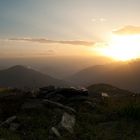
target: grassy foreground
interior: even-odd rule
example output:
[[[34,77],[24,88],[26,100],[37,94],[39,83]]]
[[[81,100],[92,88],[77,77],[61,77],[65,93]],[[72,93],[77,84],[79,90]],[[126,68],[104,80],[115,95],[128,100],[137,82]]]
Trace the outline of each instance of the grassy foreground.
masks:
[[[77,113],[76,114],[76,123],[74,127],[74,131],[73,134],[66,133],[61,139],[64,140],[119,140],[117,139],[124,140],[140,140],[140,97],[125,97],[121,98],[90,98],[95,107],[94,108],[90,106],[86,105],[82,102],[65,102],[65,104],[70,106],[76,109]],[[17,117],[16,123],[20,123],[20,127],[14,131],[10,129],[9,130],[9,126],[0,127],[0,138],[6,140],[49,140],[49,136],[51,127],[56,125],[60,121],[62,113],[63,113],[60,109],[56,108],[51,108],[46,106],[41,108],[21,110],[21,107],[26,98],[22,97],[17,97],[0,98],[0,109],[3,111],[0,111],[1,114],[0,119],[1,122],[12,115],[16,115]]]

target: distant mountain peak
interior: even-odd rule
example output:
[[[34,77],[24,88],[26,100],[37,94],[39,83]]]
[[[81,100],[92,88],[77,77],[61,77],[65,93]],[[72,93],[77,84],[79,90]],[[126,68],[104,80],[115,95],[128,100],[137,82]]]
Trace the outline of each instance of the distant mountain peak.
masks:
[[[21,65],[20,65],[16,65],[9,68],[10,69],[27,69],[29,67]]]
[[[88,86],[92,84],[101,83],[107,83],[123,89],[127,89],[132,91],[139,92],[140,90],[140,85],[139,87],[140,79],[140,61],[138,60],[123,63],[125,62],[114,63],[116,62],[110,64],[100,65],[95,65],[91,67],[89,67],[80,71],[69,78],[69,80],[76,83],[82,86]]]
[[[0,71],[0,85],[10,87],[40,87],[48,85],[63,86],[68,84],[64,81],[51,77],[50,75],[44,74],[36,70],[35,70],[28,66],[18,65],[14,65],[16,66],[13,66],[7,69],[3,70]]]
[[[28,71],[32,70],[33,71],[37,71],[29,66],[24,65],[26,66],[23,65],[16,65],[14,66],[13,66],[7,69],[7,70],[14,71]]]

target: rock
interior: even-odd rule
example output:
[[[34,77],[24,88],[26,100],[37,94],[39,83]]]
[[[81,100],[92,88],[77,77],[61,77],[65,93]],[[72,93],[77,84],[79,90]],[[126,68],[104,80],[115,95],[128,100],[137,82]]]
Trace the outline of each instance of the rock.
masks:
[[[51,85],[49,86],[40,88],[39,91],[38,97],[44,97],[50,94],[51,92],[52,94],[55,90],[55,87]]]
[[[62,115],[61,126],[66,129],[69,133],[73,133],[73,128],[75,124],[75,120],[76,122],[75,117],[74,115],[67,114],[69,113],[64,112],[63,117]]]
[[[102,92],[101,95],[104,99],[105,98],[109,97],[108,93]]]
[[[45,98],[46,99],[48,99],[56,102],[60,102],[66,99],[63,95],[61,95],[53,93],[50,93],[46,95]]]
[[[68,106],[66,106],[57,102],[52,101],[45,99],[43,100],[43,104],[44,104],[51,107],[57,107],[62,109],[66,111],[67,112],[74,114],[76,113],[76,110]]]
[[[47,99],[55,97],[56,93],[55,95],[55,92],[51,92],[47,94],[43,97]]]
[[[20,124],[16,123],[11,123],[9,128],[11,131],[15,131],[19,128]]]
[[[56,90],[55,94],[59,94],[64,96],[65,98],[69,98],[79,96],[88,96],[88,91],[86,90],[81,89],[69,88],[60,88]]]
[[[67,99],[71,102],[76,102],[74,101],[78,102],[89,101],[91,100],[91,98],[83,96],[75,96],[77,97],[73,97],[69,99]]]
[[[57,137],[61,138],[61,135],[57,129],[58,128],[52,127],[51,130],[53,134]]]
[[[17,117],[15,116],[13,116],[9,118],[5,121],[0,124],[0,126],[7,125],[8,125],[17,119]]]
[[[23,109],[36,109],[43,108],[44,107],[42,103],[42,100],[38,99],[29,99],[25,101],[21,108],[21,109],[25,110]]]
[[[60,123],[53,127],[52,127],[50,132],[51,132],[49,137],[50,137],[51,140],[53,140],[57,138],[60,139],[62,139],[63,135],[64,137],[65,135],[71,133],[69,134],[73,134],[74,130],[73,129],[74,126],[76,121],[75,116],[76,115],[72,115],[66,112],[64,112],[61,119]]]

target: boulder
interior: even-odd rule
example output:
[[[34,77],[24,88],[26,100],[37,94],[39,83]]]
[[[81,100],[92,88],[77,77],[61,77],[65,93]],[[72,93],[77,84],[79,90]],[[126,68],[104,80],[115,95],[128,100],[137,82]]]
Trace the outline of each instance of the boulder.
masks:
[[[4,125],[8,125],[17,119],[17,117],[15,116],[11,116],[13,117],[10,117],[5,121],[0,124],[0,127]]]
[[[51,139],[53,140],[58,138],[59,139],[63,139],[61,138],[67,134],[73,134],[74,132],[73,128],[75,124],[76,121],[75,116],[76,115],[72,115],[66,112],[64,112],[61,119],[60,123],[55,126],[52,127],[50,133],[50,137],[49,135],[50,139]]]
[[[57,107],[62,109],[66,111],[67,112],[74,114],[76,113],[76,110],[68,106],[66,106],[57,102],[52,101],[45,99],[43,100],[43,104],[48,106],[49,107],[55,107],[53,108]]]
[[[55,86],[50,85],[50,86],[43,87],[39,89],[38,97],[42,97],[41,98],[46,96],[50,93],[54,92],[55,90]]]
[[[75,97],[74,97],[67,99],[71,102],[79,102],[90,101],[91,99],[91,98],[84,96],[77,96]]]
[[[63,95],[57,94],[56,94],[54,92],[47,94],[45,97],[45,99],[48,99],[56,102],[60,102],[66,99]]]
[[[108,93],[102,92],[101,95],[103,98],[108,98],[109,97]]]
[[[73,88],[58,88],[55,93],[55,94],[59,94],[62,95],[67,98],[70,98],[78,96],[88,96],[88,90],[79,89]]]
[[[59,138],[61,138],[61,135],[57,129],[58,128],[52,127],[51,130],[54,135]]]
[[[65,129],[70,133],[73,133],[73,128],[75,124],[76,120],[74,115],[69,114],[66,112],[65,111],[62,117],[61,124],[61,126]]]

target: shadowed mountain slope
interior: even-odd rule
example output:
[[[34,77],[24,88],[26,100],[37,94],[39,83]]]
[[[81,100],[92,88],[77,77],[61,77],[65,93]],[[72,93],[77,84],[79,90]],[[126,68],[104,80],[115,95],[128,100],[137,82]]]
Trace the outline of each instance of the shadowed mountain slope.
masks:
[[[4,70],[0,70],[0,86],[9,87],[16,87],[20,88],[27,87],[39,87],[47,85],[64,86],[68,85],[66,84],[67,83],[61,80],[56,79],[48,75],[43,74],[37,71],[23,66],[17,65],[15,66],[14,66],[10,68]]]
[[[89,91],[89,95],[92,96],[99,96],[103,93],[104,93],[111,97],[120,97],[131,96],[135,94],[131,92],[130,91],[118,88],[111,85],[106,84],[102,83],[100,84],[95,84],[88,87],[87,88]]]
[[[129,89],[130,90],[139,92],[140,90],[140,61],[133,61],[125,63],[123,62],[110,64],[102,65],[98,65],[91,67],[85,69],[77,73],[68,79],[71,81],[83,86],[88,86],[92,84],[101,83],[105,83],[117,86],[117,87],[125,89]]]

